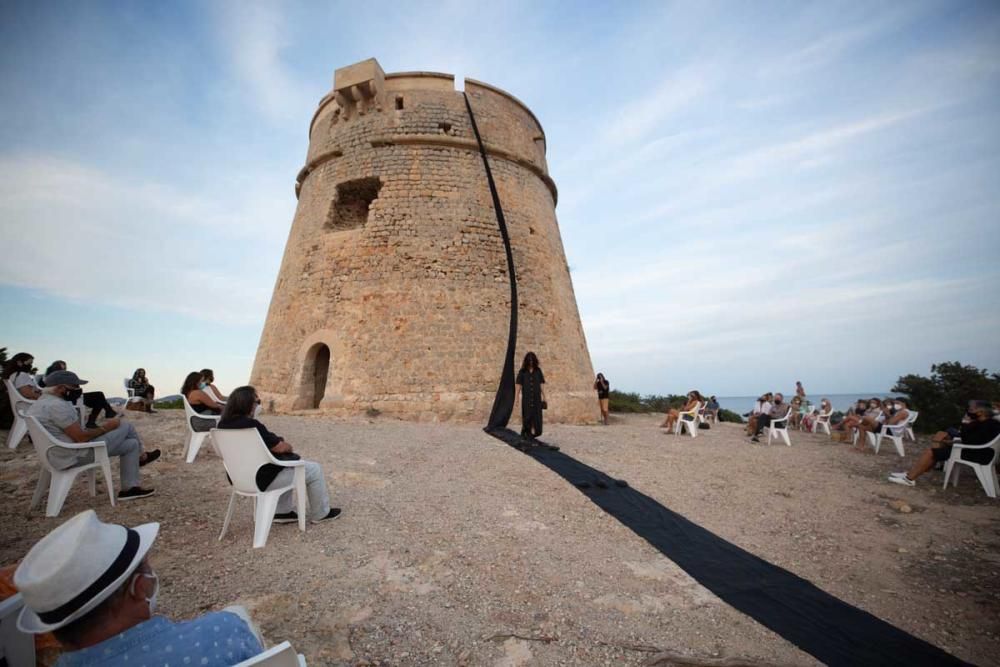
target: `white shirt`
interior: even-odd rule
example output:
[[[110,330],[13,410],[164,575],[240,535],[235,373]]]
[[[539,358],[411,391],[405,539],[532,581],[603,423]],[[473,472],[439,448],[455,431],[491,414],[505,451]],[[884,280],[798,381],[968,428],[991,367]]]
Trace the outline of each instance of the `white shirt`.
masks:
[[[11,378],[15,388],[19,390],[23,387],[28,386],[40,391],[40,389],[34,377],[28,373],[23,371],[19,371]]]

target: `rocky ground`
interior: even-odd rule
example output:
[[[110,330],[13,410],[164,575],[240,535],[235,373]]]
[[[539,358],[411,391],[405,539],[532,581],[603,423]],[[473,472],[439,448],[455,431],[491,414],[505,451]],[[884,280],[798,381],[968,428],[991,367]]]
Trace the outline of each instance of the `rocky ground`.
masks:
[[[706,662],[729,657],[786,665],[814,664],[814,659],[718,599],[551,471],[471,425],[427,425],[380,419],[345,421],[313,416],[265,417],[270,427],[323,466],[342,518],[299,532],[296,525],[275,525],[266,548],[252,550],[252,503],[243,498],[225,540],[217,541],[229,495],[220,459],[207,447],[193,465],[183,463],[184,423],[181,411],[131,415],[148,446],[164,449],[164,459],[145,469],[145,482],[157,488],[155,498],[110,507],[104,495],[92,500],[81,483],[71,494],[59,518],[45,519],[43,510],[27,511],[37,476],[35,454],[26,440],[16,452],[0,451],[1,566],[17,562],[37,539],[75,513],[92,506],[103,519],[128,524],[159,520],[162,532],[151,558],[161,580],[160,610],[174,619],[235,603],[246,604],[270,641],[287,639],[315,665],[557,665],[654,664],[667,650]],[[989,500],[968,471],[956,489],[941,490],[941,473],[931,473],[913,489],[888,484],[885,475],[904,466],[890,448],[877,456],[858,454],[821,436],[792,432],[793,446],[748,444],[737,425],[721,424],[693,439],[663,434],[656,415],[618,417],[610,427],[553,425],[545,438],[578,459],[621,479],[726,539],[809,580],[825,590],[963,658],[979,664],[1000,664],[1000,501]],[[910,444],[905,464],[920,450]]]

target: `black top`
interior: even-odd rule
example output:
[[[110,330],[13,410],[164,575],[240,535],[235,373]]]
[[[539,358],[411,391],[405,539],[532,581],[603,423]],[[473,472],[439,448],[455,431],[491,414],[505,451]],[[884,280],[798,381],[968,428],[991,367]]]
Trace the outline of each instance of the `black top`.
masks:
[[[599,399],[608,399],[610,387],[609,383],[606,378],[603,380],[596,380],[595,385]]]
[[[221,414],[221,410],[206,405],[189,403],[194,411],[200,414],[204,414],[217,415]]]
[[[981,445],[989,443],[1000,434],[1000,421],[993,419],[988,419],[981,422],[977,419],[961,425],[960,434],[962,444],[975,445]]]
[[[282,441],[281,437],[268,430],[260,421],[247,416],[220,420],[219,429],[241,429],[256,428],[266,446],[270,450]],[[259,468],[256,474],[256,482],[259,489],[263,491],[273,482],[276,477],[284,468],[273,464],[265,464]],[[299,460],[299,456],[295,454],[275,454],[272,451],[272,455],[281,460]]]

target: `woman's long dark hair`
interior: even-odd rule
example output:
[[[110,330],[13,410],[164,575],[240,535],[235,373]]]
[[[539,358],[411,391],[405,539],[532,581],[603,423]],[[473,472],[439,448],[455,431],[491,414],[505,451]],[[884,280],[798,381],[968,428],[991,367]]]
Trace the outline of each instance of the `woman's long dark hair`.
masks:
[[[187,397],[189,393],[198,388],[202,378],[202,374],[194,370],[187,375],[181,388],[181,394]]]
[[[231,392],[226,403],[221,417],[220,422],[225,422],[236,418],[252,416],[256,406],[257,396],[257,392],[253,386],[241,386]]]
[[[201,374],[205,380],[205,381],[210,383],[214,382],[214,373],[212,369],[205,368],[201,370]]]
[[[62,360],[56,360],[47,368],[44,375],[48,375],[53,372],[57,370],[65,370],[67,367],[66,362]]]
[[[143,368],[137,368],[135,372],[133,373],[132,380],[138,383],[140,371],[141,372],[143,373],[143,379],[145,379],[145,369]]]
[[[2,375],[2,379],[9,379],[16,373],[23,370],[21,365],[25,362],[34,358],[31,354],[22,352],[14,355],[6,363],[3,368]]]
[[[529,351],[525,356],[522,365],[521,369],[526,371],[530,369],[539,369],[540,367],[538,359],[535,353]]]

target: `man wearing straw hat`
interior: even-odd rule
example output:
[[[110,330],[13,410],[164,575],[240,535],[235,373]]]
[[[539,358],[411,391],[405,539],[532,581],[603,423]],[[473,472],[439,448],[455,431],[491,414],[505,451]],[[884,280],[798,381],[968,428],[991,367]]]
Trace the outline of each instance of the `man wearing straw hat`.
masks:
[[[225,611],[206,614],[187,622],[175,623],[162,616],[154,616],[159,583],[147,556],[159,530],[159,523],[142,524],[133,529],[101,522],[93,510],[84,511],[62,524],[35,544],[15,571],[14,582],[26,603],[16,623],[20,631],[37,634],[51,631],[67,650],[58,661],[58,667],[113,665],[161,665],[230,666],[262,652],[261,644],[245,620],[235,613]]]

